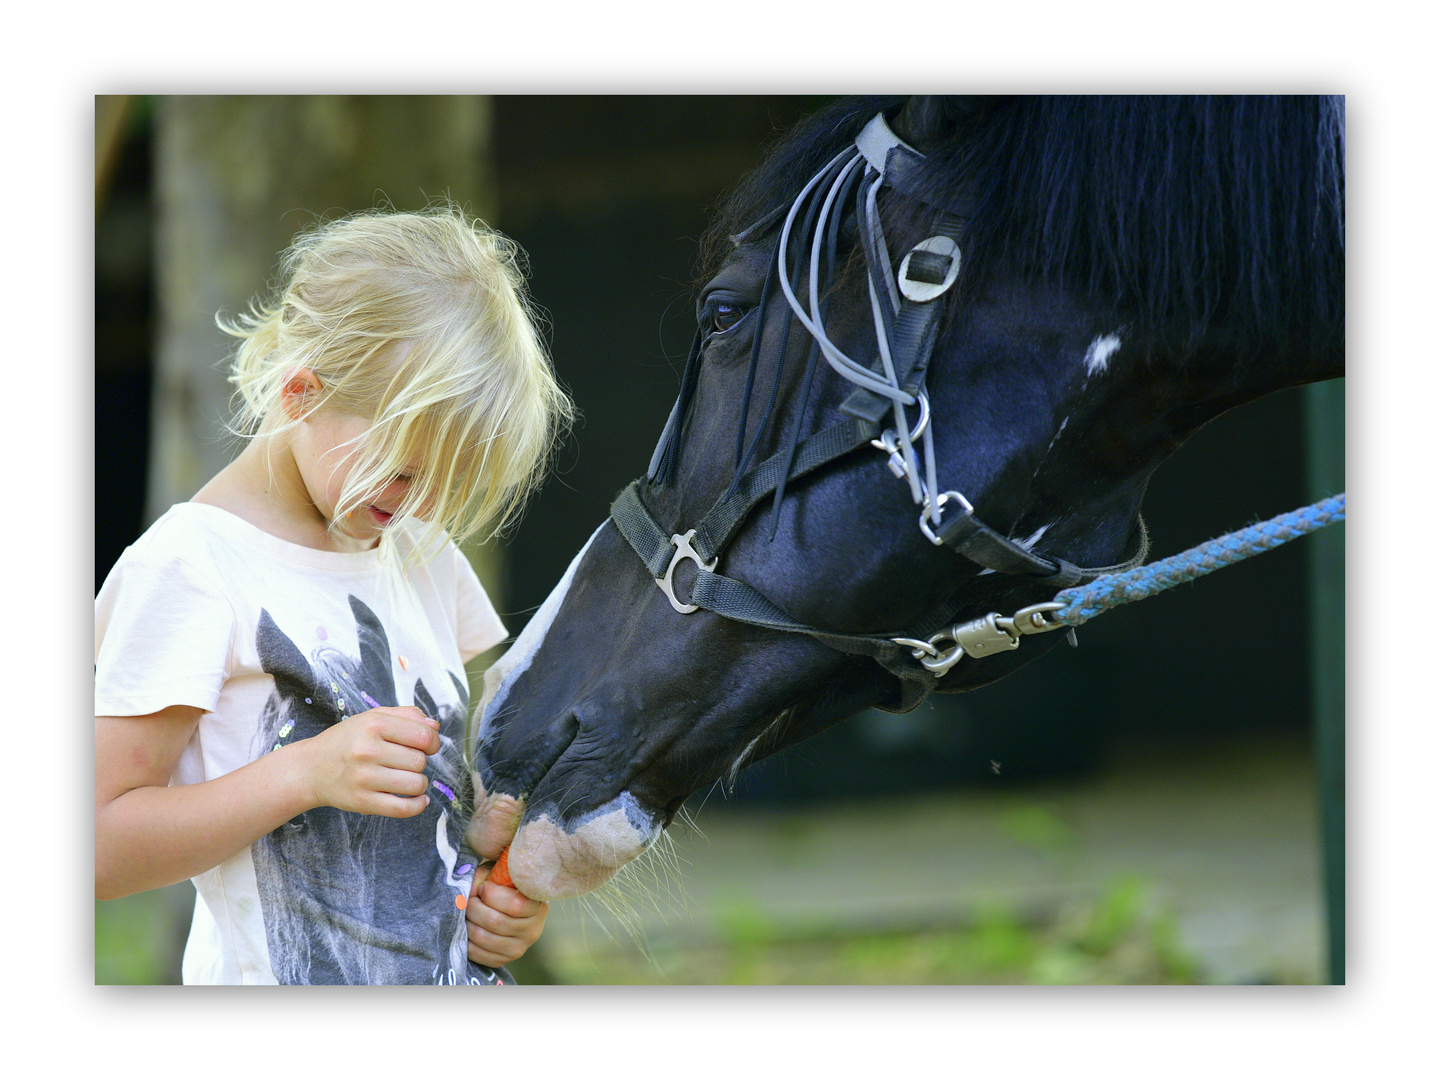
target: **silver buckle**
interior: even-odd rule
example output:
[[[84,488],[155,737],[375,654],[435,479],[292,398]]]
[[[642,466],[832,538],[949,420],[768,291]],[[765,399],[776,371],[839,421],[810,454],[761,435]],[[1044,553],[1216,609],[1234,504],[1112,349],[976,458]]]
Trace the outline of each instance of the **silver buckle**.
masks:
[[[904,479],[909,470],[900,448],[898,436],[894,429],[887,429],[878,437],[869,441],[873,447],[888,455],[888,468],[897,479]],[[920,409],[920,415],[914,427],[909,434],[909,441],[913,444],[925,430],[930,421],[931,414],[927,393],[922,389],[916,396]]]
[[[672,535],[671,540],[676,549],[664,576],[654,580],[667,597],[675,611],[688,614],[700,609],[696,604],[683,604],[677,600],[673,588],[673,574],[678,564],[685,559],[695,562],[697,566],[712,573],[718,563],[718,556],[710,560],[708,564],[702,562],[691,542],[697,530],[693,528],[684,533]]]
[[[937,657],[920,657],[921,664],[931,672],[943,675],[965,655],[977,658],[1019,648],[1019,635],[1012,621],[993,612],[963,624],[957,624],[931,638],[929,643],[937,649]],[[949,641],[951,646],[941,651],[942,643]]]
[[[967,515],[973,515],[974,509],[972,504],[958,491],[951,490],[940,494],[933,504],[938,511],[953,497],[961,506]],[[936,546],[942,546],[944,541],[934,533],[928,524],[927,519],[930,508],[928,503],[922,508],[919,518],[919,528],[929,541]]]

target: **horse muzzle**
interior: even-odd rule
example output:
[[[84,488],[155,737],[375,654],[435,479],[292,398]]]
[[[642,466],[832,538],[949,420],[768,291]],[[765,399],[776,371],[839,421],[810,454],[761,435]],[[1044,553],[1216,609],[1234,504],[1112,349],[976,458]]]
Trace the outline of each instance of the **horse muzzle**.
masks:
[[[549,901],[583,895],[600,887],[623,866],[638,857],[658,838],[663,826],[659,818],[645,810],[628,791],[575,820],[561,819],[547,811],[526,817],[524,802],[507,795],[491,796],[477,789],[477,812],[467,831],[467,841],[481,856],[494,859],[509,844],[509,869],[518,889],[532,899]]]

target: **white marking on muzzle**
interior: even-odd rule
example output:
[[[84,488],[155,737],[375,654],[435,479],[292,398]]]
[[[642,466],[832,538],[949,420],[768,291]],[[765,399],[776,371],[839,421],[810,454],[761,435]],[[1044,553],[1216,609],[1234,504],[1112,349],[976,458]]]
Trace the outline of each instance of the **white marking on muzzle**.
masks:
[[[533,899],[546,901],[582,895],[602,886],[619,868],[642,854],[662,832],[659,822],[642,809],[633,795],[627,790],[577,824],[557,825],[546,813],[523,825],[516,835],[509,859],[510,870],[518,888]]]
[[[641,809],[632,794],[625,792],[578,823],[557,824],[546,813],[516,829],[525,810],[525,800],[510,795],[486,793],[480,773],[474,775],[477,809],[467,831],[467,841],[482,857],[495,858],[509,844],[511,872],[521,890],[534,899],[548,900],[587,893],[607,881],[619,867],[640,855],[660,835],[661,825]],[[485,729],[506,703],[511,687],[533,662],[568,593],[579,564],[605,523],[601,523],[572,561],[566,572],[507,652],[485,674],[474,748],[477,754]]]

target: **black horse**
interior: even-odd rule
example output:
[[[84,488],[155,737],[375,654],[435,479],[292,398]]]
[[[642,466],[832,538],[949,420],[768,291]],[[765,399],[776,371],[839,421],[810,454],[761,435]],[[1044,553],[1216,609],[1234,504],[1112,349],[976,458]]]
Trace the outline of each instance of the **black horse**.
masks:
[[[703,242],[711,277],[697,300],[697,331],[677,402],[646,475],[626,489],[517,642],[489,674],[475,759],[477,804],[467,839],[489,859],[511,843],[510,870],[523,892],[547,900],[591,891],[652,843],[691,793],[869,706],[907,710],[929,693],[967,691],[1016,670],[1065,637],[1047,605],[1060,589],[1145,557],[1141,503],[1151,472],[1197,428],[1227,409],[1272,391],[1344,374],[1343,101],[1331,98],[1166,97],[869,98],[839,102],[804,121],[730,197]]]

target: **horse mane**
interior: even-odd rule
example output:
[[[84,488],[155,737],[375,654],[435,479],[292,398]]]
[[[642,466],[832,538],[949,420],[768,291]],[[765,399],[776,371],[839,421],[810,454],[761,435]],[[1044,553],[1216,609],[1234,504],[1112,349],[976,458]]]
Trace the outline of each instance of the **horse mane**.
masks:
[[[1223,320],[1227,338],[1261,349],[1283,344],[1334,348],[1344,339],[1344,98],[1211,96],[1035,96],[972,99],[938,140],[925,145],[920,197],[943,205],[961,195],[965,220],[960,238],[969,292],[1003,271],[1038,283],[1058,283],[1120,309],[1143,327],[1187,340]],[[903,97],[840,100],[804,120],[726,200],[702,245],[702,257],[715,261],[731,236],[794,194],[880,110],[895,122]]]

